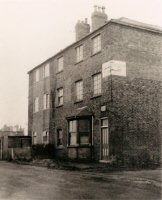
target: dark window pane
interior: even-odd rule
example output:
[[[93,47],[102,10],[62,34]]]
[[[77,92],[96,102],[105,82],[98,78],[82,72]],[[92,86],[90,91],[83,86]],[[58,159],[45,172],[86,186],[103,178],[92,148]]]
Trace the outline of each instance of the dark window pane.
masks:
[[[90,132],[90,121],[87,119],[80,119],[79,122],[79,132]]]

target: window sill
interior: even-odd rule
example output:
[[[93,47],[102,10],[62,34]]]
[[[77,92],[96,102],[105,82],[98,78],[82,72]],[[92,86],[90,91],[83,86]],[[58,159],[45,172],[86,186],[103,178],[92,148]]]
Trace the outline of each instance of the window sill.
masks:
[[[75,104],[83,102],[83,100],[77,100],[73,103]]]
[[[50,77],[51,76],[47,76],[43,77],[43,79],[49,79]]]
[[[64,148],[64,146],[62,145],[60,145],[56,147],[56,149],[60,150]]]
[[[59,105],[55,107],[57,108],[63,107],[63,104]]]
[[[40,111],[37,111],[33,112],[33,114],[35,114],[39,112]]]
[[[94,99],[102,96],[102,94],[97,94],[99,95],[95,95],[90,98],[90,99]]]
[[[56,75],[59,74],[63,72],[63,70],[56,72]]]
[[[51,110],[50,109],[50,108],[44,108],[43,111]]]
[[[67,148],[85,148],[89,147],[89,148],[93,146],[89,143],[87,144],[82,144],[78,145],[80,144],[74,145],[68,145]]]
[[[101,53],[101,49],[100,51],[93,53],[92,53],[91,57],[92,57],[100,53]]]
[[[75,148],[79,147],[79,144],[75,144],[77,145],[67,145],[67,148]]]
[[[80,63],[84,61],[82,60],[78,61],[76,61],[75,65],[79,64]]]

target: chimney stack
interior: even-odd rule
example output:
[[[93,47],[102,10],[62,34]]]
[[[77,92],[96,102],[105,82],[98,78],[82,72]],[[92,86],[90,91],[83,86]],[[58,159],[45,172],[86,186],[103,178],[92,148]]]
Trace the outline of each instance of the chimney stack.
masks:
[[[95,4],[94,9],[94,11],[91,16],[92,24],[92,31],[93,31],[104,25],[106,23],[108,18],[107,14],[105,14],[105,8],[104,6],[100,7],[102,6],[96,6]]]
[[[77,41],[84,37],[88,34],[90,33],[90,25],[88,23],[87,18],[85,18],[85,21],[80,21],[79,19],[75,27],[76,37],[76,41]]]

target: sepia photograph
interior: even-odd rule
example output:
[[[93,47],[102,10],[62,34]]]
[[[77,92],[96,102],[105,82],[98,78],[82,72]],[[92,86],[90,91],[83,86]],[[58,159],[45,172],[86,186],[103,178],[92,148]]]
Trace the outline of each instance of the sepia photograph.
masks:
[[[162,195],[162,159],[161,155],[162,135],[162,0],[0,0],[0,200],[79,200],[83,199],[130,200],[162,200]]]

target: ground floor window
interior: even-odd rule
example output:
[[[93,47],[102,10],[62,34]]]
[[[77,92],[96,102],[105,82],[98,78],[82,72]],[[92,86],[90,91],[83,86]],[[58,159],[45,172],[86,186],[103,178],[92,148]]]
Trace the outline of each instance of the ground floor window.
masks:
[[[34,131],[33,134],[33,138],[32,136],[33,142],[33,144],[37,144],[37,132]]]
[[[43,144],[48,144],[49,142],[49,132],[47,131],[43,131]]]
[[[57,145],[58,147],[63,145],[63,133],[62,129],[57,129]]]
[[[78,118],[80,119],[70,120],[68,121],[69,125],[69,145],[83,145],[90,144],[91,142],[91,118]]]

